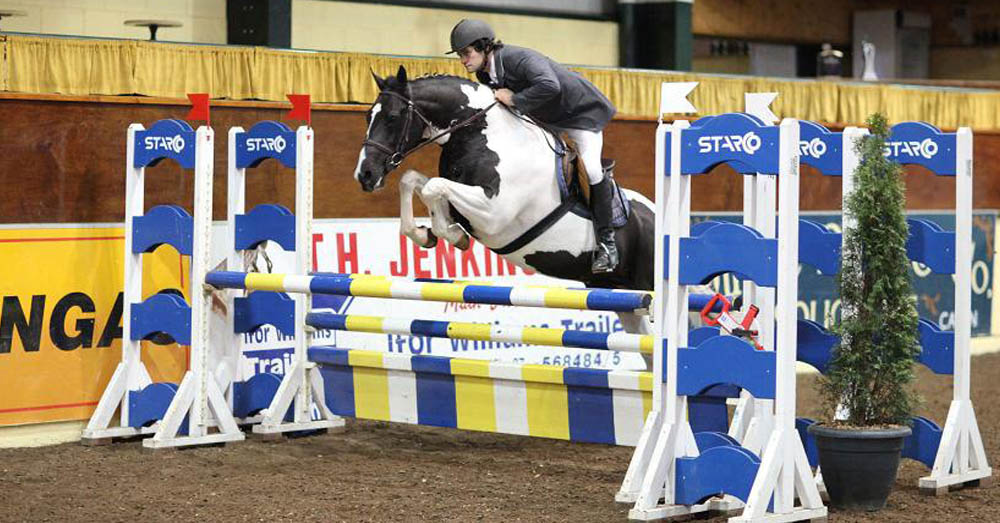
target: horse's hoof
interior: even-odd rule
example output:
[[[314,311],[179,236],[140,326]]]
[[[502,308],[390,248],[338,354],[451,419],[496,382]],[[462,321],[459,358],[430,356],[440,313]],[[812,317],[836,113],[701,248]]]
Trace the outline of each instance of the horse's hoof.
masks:
[[[425,228],[427,236],[427,240],[421,247],[428,249],[435,248],[438,242],[438,237],[429,229]]]
[[[467,250],[470,246],[470,240],[468,236],[464,235],[460,241],[455,244],[456,248],[463,251]]]

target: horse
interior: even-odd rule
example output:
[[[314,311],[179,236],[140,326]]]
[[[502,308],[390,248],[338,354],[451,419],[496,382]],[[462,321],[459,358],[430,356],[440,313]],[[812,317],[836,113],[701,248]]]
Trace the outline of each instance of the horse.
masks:
[[[620,289],[652,290],[654,279],[654,205],[637,191],[622,190],[631,203],[626,224],[615,231],[621,261],[613,273],[591,274],[591,257],[596,246],[594,230],[585,205],[572,193],[566,202],[561,195],[556,140],[552,134],[498,103],[491,88],[461,77],[445,75],[426,76],[408,80],[405,68],[401,66],[396,75],[382,78],[372,73],[380,92],[366,115],[367,129],[354,175],[365,193],[384,188],[387,176],[411,153],[433,142],[441,146],[438,177],[432,178],[409,168],[400,178],[401,232],[423,248],[434,248],[439,237],[463,250],[470,246],[469,236],[516,265],[553,277],[578,281],[589,287]],[[412,195],[417,194],[431,214],[431,229],[414,224]],[[650,333],[648,322],[637,315],[619,315],[627,332]]]

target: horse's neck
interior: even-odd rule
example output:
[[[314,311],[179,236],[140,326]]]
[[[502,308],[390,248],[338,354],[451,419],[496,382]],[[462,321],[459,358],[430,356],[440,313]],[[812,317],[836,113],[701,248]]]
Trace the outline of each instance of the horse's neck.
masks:
[[[536,157],[550,158],[554,154],[549,145],[553,143],[554,138],[549,132],[526,120],[519,117],[506,108],[496,105],[482,117],[484,121],[454,133],[453,138],[443,145],[450,157],[457,158],[469,156],[494,155],[502,157],[508,161],[523,161]]]
[[[545,178],[539,178],[540,172],[554,167],[554,154],[548,145],[553,141],[551,135],[495,102],[492,90],[482,85],[461,84],[445,96],[446,89],[421,89],[419,99],[437,99],[435,125],[443,126],[439,131],[473,117],[476,111],[489,108],[486,112],[464,128],[456,130],[443,144],[439,175],[460,183],[485,187],[494,186],[492,190],[498,189],[496,173],[512,183],[536,186]],[[501,170],[498,165],[502,162],[507,168]],[[414,98],[418,98],[418,93],[414,91]]]

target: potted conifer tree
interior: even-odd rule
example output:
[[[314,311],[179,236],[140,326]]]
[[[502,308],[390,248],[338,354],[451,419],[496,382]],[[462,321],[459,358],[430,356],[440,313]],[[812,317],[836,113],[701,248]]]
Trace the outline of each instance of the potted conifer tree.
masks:
[[[914,358],[919,352],[917,332],[918,315],[912,291],[905,244],[908,236],[901,166],[883,156],[883,149],[889,133],[886,119],[879,113],[868,119],[870,133],[854,144],[861,160],[855,175],[855,187],[845,203],[845,211],[854,216],[856,225],[845,231],[841,268],[838,278],[842,314],[834,329],[840,338],[825,376],[820,379],[819,386],[824,403],[824,421],[808,428],[816,439],[823,478],[833,507],[851,510],[877,510],[883,508],[895,480],[904,440],[912,431],[908,426],[916,401],[912,387]]]

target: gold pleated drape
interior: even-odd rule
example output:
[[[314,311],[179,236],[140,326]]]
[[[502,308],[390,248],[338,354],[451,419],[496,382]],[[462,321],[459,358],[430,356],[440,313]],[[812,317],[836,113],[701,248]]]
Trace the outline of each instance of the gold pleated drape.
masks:
[[[78,39],[0,35],[0,90],[27,93],[85,95],[141,95],[180,98],[191,92],[207,92],[215,99],[285,101],[286,93],[309,93],[315,103],[370,103],[378,93],[369,71],[385,76],[394,73],[403,64],[411,78],[429,74],[467,75],[456,59],[403,57],[347,53],[276,50],[265,48],[175,44],[130,40]],[[966,126],[985,130],[1000,129],[1000,91],[838,82],[588,68],[575,68],[609,96],[623,115],[657,117],[660,82],[669,81],[699,81],[690,99],[703,115],[742,110],[744,92],[779,92],[772,108],[777,115],[824,122],[861,123],[873,112],[882,111],[891,121],[922,120],[944,128]]]

